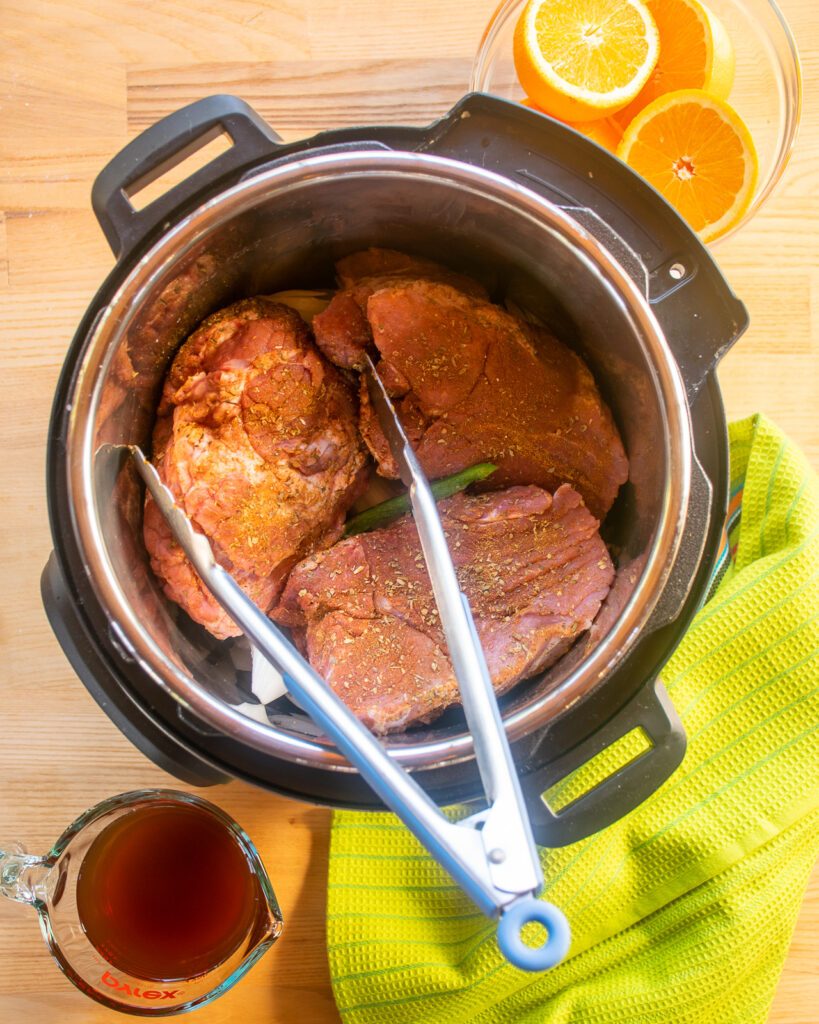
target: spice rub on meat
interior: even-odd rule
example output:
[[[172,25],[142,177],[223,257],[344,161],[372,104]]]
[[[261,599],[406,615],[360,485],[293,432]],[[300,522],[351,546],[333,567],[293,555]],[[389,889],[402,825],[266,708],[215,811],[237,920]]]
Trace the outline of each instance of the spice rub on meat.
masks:
[[[388,249],[372,248],[346,256],[335,264],[341,288],[332,299],[326,309],[314,318],[313,325],[317,345],[332,362],[347,369],[363,369],[363,354],[372,344],[372,335],[367,316],[367,301],[372,294],[382,287],[404,280],[424,280],[444,282],[459,289],[466,294],[481,298],[487,298],[486,289],[470,278],[431,261]]]
[[[294,310],[264,298],[245,299],[208,317],[180,348],[166,377],[153,437],[153,460],[161,476],[192,521],[211,542],[216,557],[258,605],[267,612],[279,595],[291,567],[308,553],[339,538],[347,511],[366,485],[366,454],[358,435],[356,401],[346,381],[316,350],[306,325]],[[144,537],[152,567],[168,596],[220,640],[240,632],[212,597],[177,544],[159,510],[148,495],[144,515]]]
[[[535,484],[552,491],[566,481],[578,490],[595,516],[603,520],[628,476],[628,463],[618,430],[586,364],[546,329],[533,325],[489,302],[484,289],[472,279],[431,262],[389,250],[371,249],[344,257],[336,266],[342,288],[313,322],[317,344],[332,362],[348,369],[362,369],[364,351],[370,352],[398,408],[399,415],[429,478],[440,478],[487,459],[500,467],[486,487]],[[360,429],[382,476],[397,478],[397,469],[362,382]]]
[[[370,295],[366,311],[380,357],[378,369],[396,402],[397,410],[425,472],[431,478],[443,477],[486,459],[499,465],[490,485],[535,484],[552,491],[568,482],[580,493],[593,514],[602,521],[628,476],[628,462],[614,421],[582,359],[543,328],[525,322],[494,305],[437,282],[417,281],[388,285]],[[395,478],[399,474],[364,388],[360,388],[362,433],[384,476]]]
[[[296,565],[272,617],[291,627],[315,668],[362,721],[379,734],[402,730],[413,724],[430,722],[460,699],[414,524],[408,515],[387,528],[349,538]],[[477,496],[460,494],[438,505],[461,587],[469,600],[496,693],[500,694],[556,661],[591,624],[612,583],[615,572],[595,520],[576,491],[565,484],[553,496],[536,486],[520,486]]]

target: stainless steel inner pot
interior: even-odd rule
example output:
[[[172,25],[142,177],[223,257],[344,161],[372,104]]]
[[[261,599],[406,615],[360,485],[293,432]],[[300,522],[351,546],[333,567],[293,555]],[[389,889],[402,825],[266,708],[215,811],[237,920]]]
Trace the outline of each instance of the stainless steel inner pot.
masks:
[[[548,324],[588,361],[619,425],[631,463],[630,478],[603,528],[618,563],[618,581],[600,616],[597,644],[583,643],[542,676],[520,684],[501,704],[510,739],[541,728],[602,683],[645,631],[666,624],[679,606],[680,595],[664,596],[664,586],[678,554],[694,472],[688,404],[678,367],[646,299],[622,267],[572,216],[524,187],[475,166],[430,155],[376,150],[306,156],[257,174],[223,192],[175,224],[130,271],[93,326],[76,372],[66,444],[72,525],[91,585],[110,619],[111,640],[201,722],[276,758],[338,770],[352,770],[306,717],[283,698],[269,709],[267,725],[235,708],[248,699],[247,676],[231,642],[219,643],[164,598],[149,569],[141,537],[141,495],[135,477],[110,444],[135,443],[149,448],[155,407],[165,370],[178,344],[206,314],[241,297],[288,288],[332,286],[335,259],[370,244],[425,255],[476,276],[488,286],[494,298]],[[404,765],[432,767],[470,758],[473,744],[461,714],[450,710],[438,723],[388,739],[389,750]]]

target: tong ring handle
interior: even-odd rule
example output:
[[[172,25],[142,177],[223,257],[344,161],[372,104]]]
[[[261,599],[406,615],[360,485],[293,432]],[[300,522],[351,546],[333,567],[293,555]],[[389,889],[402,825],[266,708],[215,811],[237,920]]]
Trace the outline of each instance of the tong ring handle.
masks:
[[[498,946],[508,961],[520,969],[531,971],[546,971],[562,961],[569,950],[571,935],[566,917],[554,904],[529,896],[515,902],[503,912],[498,924],[497,935]],[[546,929],[548,934],[545,942],[540,947],[531,947],[521,940],[521,930],[529,922],[541,923]]]

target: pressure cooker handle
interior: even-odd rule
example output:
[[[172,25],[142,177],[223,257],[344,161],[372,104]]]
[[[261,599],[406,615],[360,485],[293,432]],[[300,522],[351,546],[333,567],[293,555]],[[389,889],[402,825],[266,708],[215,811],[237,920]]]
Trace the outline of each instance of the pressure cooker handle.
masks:
[[[122,149],[97,176],[92,189],[93,209],[111,247],[118,258],[129,253],[167,219],[176,208],[216,182],[251,163],[272,156],[282,140],[251,107],[239,98],[229,95],[214,95],[195,102],[169,115],[147,129]],[[232,146],[140,210],[134,208],[129,198],[220,135],[228,135]]]
[[[521,778],[536,842],[547,847],[557,847],[574,843],[618,821],[637,807],[660,787],[681,763],[686,750],[686,738],[683,726],[662,683],[657,679],[649,682],[611,719],[587,739],[547,765]],[[649,747],[560,810],[552,811],[544,797],[546,791],[634,730],[641,730]]]
[[[621,207],[604,215],[589,207],[560,203],[561,207],[599,241],[627,272],[651,307],[680,369],[689,402],[693,400],[721,358],[748,327],[747,309],[733,293],[708,252],[685,223],[660,195],[653,196],[656,206],[665,205],[666,238],[648,255],[638,249],[646,221],[638,231],[633,230],[634,218]],[[650,186],[624,167],[645,190],[653,191]],[[599,158],[612,162],[610,155],[601,149]]]
[[[629,257],[624,265],[648,299],[681,370],[690,401],[694,398],[722,355],[740,336],[748,324],[747,311],[731,290],[706,247],[679,215],[651,185],[608,151],[566,125],[521,104],[482,93],[470,93],[459,101],[447,115],[427,128],[419,148],[491,170],[525,186],[558,207],[592,212],[583,225],[618,261],[624,252],[635,255],[640,265],[635,276],[632,272],[633,260]]]

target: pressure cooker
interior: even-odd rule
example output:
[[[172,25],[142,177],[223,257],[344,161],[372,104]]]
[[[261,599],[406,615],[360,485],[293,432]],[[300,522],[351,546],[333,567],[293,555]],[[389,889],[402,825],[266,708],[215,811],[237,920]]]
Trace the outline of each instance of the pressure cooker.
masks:
[[[651,794],[683,760],[686,737],[659,675],[707,594],[720,553],[729,482],[726,424],[714,368],[747,326],[746,310],[727,285],[708,250],[660,195],[613,156],[571,129],[522,106],[472,93],[429,127],[355,127],[285,144],[253,110],[236,97],[215,96],[190,104],[149,128],[103,168],[92,189],[93,209],[116,256],[116,265],[87,310],[68,351],[55,395],[47,452],[48,502],[54,549],[42,576],[42,595],[50,623],[79,678],[122,732],[155,763],[185,781],[204,786],[236,777],[292,797],[329,805],[379,809],[379,801],[318,728],[285,696],[264,707],[252,695],[241,641],[219,642],[165,599],[149,568],[140,527],[144,492],[121,446],[134,443],[148,449],[162,379],[178,345],[207,314],[242,297],[293,288],[332,287],[334,260],[366,246],[383,246],[434,259],[486,282],[494,301],[547,325],[586,359],[619,426],[630,461],[630,475],[602,529],[617,564],[617,579],[590,633],[549,670],[519,685],[501,701],[501,711],[539,843],[553,846],[573,842],[621,818]],[[460,711],[450,710],[434,723],[385,739],[389,751],[441,805],[468,802],[481,792],[470,733]],[[229,149],[138,211],[130,201],[135,193],[217,135],[229,136]],[[609,772],[595,787],[556,812],[548,800],[550,787],[622,740],[628,754],[607,760]]]

